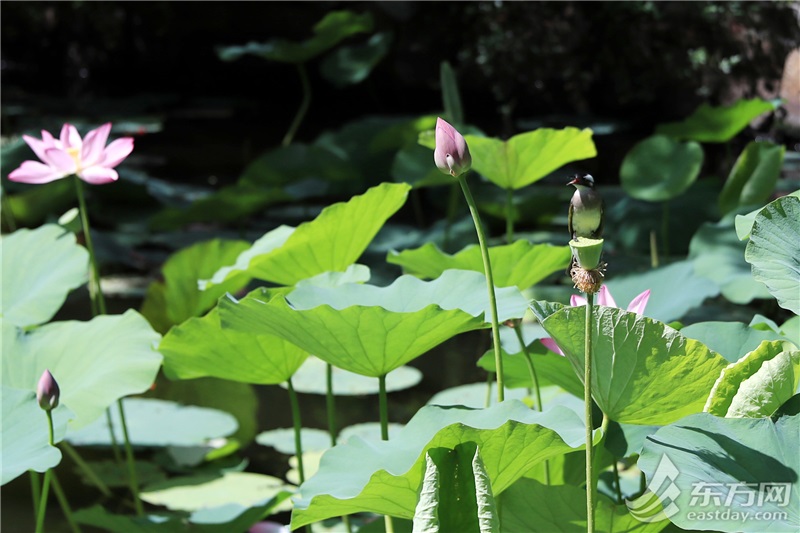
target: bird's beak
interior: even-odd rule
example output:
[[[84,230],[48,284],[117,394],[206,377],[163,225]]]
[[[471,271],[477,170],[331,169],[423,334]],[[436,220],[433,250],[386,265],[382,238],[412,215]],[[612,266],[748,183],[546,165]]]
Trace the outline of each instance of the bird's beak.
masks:
[[[574,178],[569,182],[565,185],[567,186],[576,184],[578,180],[578,178]]]

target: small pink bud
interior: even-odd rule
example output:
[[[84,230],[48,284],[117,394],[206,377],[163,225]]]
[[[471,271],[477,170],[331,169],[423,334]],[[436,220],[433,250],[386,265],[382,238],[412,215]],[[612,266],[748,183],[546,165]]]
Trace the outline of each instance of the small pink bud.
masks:
[[[49,370],[45,370],[40,378],[37,387],[37,399],[40,407],[45,411],[49,411],[58,406],[60,393],[59,386]]]
[[[452,126],[441,118],[437,118],[435,134],[436,147],[434,153],[434,160],[437,167],[444,173],[457,177],[470,169],[471,165],[471,158],[467,144],[463,136]]]

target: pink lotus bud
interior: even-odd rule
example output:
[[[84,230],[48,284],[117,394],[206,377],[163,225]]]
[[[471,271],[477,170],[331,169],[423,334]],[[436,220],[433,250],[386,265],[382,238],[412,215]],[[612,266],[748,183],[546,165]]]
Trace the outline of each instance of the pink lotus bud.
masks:
[[[437,118],[435,134],[436,147],[434,153],[434,160],[436,165],[442,172],[457,177],[470,169],[471,165],[471,158],[467,144],[463,136],[452,126],[441,118]]]
[[[49,370],[45,370],[40,378],[37,387],[37,399],[40,407],[45,411],[49,411],[58,406],[60,393],[59,386]]]

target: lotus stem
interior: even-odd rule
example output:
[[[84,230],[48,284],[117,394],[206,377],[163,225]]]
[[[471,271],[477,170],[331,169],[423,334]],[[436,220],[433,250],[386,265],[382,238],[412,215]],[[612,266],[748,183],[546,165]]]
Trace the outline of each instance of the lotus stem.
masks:
[[[384,374],[379,377],[379,406],[380,416],[381,438],[384,442],[389,440],[388,427],[388,402],[386,386],[386,374]],[[393,522],[391,515],[384,515],[386,533],[394,533]]]
[[[81,533],[81,530],[74,518],[72,511],[65,494],[60,484],[57,476],[54,471],[52,474],[52,484],[54,493],[61,507],[63,513],[73,533]]]
[[[287,381],[293,423],[295,447],[295,453],[298,460],[298,471],[301,484],[305,482],[305,477],[303,456],[302,443],[302,425],[298,399],[292,383],[291,377]]]
[[[122,458],[119,449],[119,445],[117,441],[115,433],[113,429],[113,422],[110,408],[107,408],[105,413],[106,417],[107,427],[109,431],[111,446],[113,455],[115,460],[118,465],[122,466]]]
[[[533,362],[533,358],[528,349],[523,336],[521,328],[521,321],[514,321],[514,329],[521,346],[523,356],[525,360],[531,378],[536,401],[534,406],[539,412],[543,411],[543,403],[541,397],[540,387],[536,370]],[[550,486],[550,477],[549,460],[544,461],[545,484]]]
[[[283,147],[289,146],[292,142],[294,137],[310,106],[311,100],[311,87],[305,67],[304,63],[298,63],[297,67],[301,83],[303,97],[299,108],[290,126],[281,143]]]
[[[486,385],[487,383],[485,402],[485,407],[487,408],[491,406],[492,385],[494,381],[495,377],[495,373],[491,371],[487,371],[487,378]]]
[[[335,397],[333,389],[333,367],[330,363],[326,363],[326,409],[327,413],[328,429],[331,441],[331,446],[335,446],[337,442],[336,439],[337,434],[335,404]]]
[[[585,343],[584,392],[586,439],[585,449],[586,463],[586,497],[587,519],[587,533],[593,533],[595,529],[594,517],[593,446],[592,399],[591,389],[592,353],[592,341],[593,311],[594,293],[586,293],[587,303],[585,317]]]
[[[492,269],[485,235],[479,213],[473,197],[471,193],[464,173],[457,177],[470,210],[476,230],[482,255],[485,276],[486,276],[490,307],[493,344],[495,359],[498,402],[504,401],[504,390],[503,367],[501,352],[498,315]]]
[[[617,499],[617,504],[621,506],[624,502],[621,490],[620,479],[617,459],[615,457],[612,464],[613,468],[615,486]]]
[[[505,210],[506,226],[506,242],[509,244],[513,243],[514,239],[514,220],[512,210],[513,212],[513,190],[509,188],[510,189],[506,189],[506,206]]]
[[[135,508],[137,515],[142,516],[144,515],[143,505],[140,498],[138,486],[138,481],[135,466],[135,460],[130,440],[125,417],[122,399],[118,399],[117,404],[124,441],[124,446],[128,471],[128,477],[129,485],[133,498]]]
[[[34,517],[34,523],[38,515],[39,503],[41,496],[40,492],[41,486],[41,482],[40,478],[39,473],[33,470],[29,470],[31,488],[33,505]]]
[[[90,466],[83,460],[75,449],[66,441],[62,441],[59,446],[75,463],[84,473],[89,481],[106,497],[111,497],[111,492],[107,485],[101,480]]]
[[[42,533],[43,529],[46,512],[48,497],[50,483],[52,475],[52,468],[46,471],[44,475],[44,479],[38,505],[35,529],[36,533]],[[54,430],[51,410],[47,410],[46,414],[48,422],[49,445],[54,447]]]

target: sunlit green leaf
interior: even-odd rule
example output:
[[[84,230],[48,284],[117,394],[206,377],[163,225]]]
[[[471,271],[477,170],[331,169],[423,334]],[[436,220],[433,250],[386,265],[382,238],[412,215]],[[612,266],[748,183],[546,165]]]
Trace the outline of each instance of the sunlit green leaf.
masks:
[[[591,158],[597,156],[591,130],[569,127],[562,129],[543,128],[516,135],[507,141],[493,138],[465,135],[473,161],[473,169],[497,185],[505,189],[519,189],[537,181],[570,162]]]
[[[800,456],[797,452],[797,436],[800,432],[800,415],[784,416],[773,422],[770,418],[754,419],[720,418],[707,413],[699,413],[662,428],[646,440],[638,465],[651,482],[656,475],[660,478],[659,485],[653,489],[660,496],[665,507],[671,510],[670,521],[681,528],[733,532],[796,531],[800,526],[800,501],[797,497],[800,486],[797,474],[800,470]]]
[[[800,351],[785,350],[782,341],[763,341],[756,349],[748,353],[738,361],[729,365],[724,369],[712,389],[704,410],[716,416],[735,418],[761,418],[770,416],[795,394],[800,383]]]
[[[366,443],[358,438],[351,438],[347,444],[335,446],[324,455],[318,473],[302,485],[302,497],[296,501],[292,517],[292,528],[341,514],[368,511],[406,518],[413,517],[423,479],[426,451],[437,448],[453,448],[463,443],[472,442],[478,446],[495,496],[501,493],[538,462],[582,447],[585,439],[583,422],[574,411],[558,406],[544,413],[534,412],[519,401],[507,401],[488,409],[474,410],[451,407],[446,408],[431,406],[422,408],[399,434],[390,441]]]
[[[246,54],[251,54],[270,60],[292,63],[303,63],[331,48],[350,35],[371,31],[373,24],[371,13],[358,14],[348,11],[331,11],[313,27],[314,35],[310,38],[301,42],[295,42],[282,39],[275,39],[265,43],[256,43],[252,42],[244,46],[230,46],[217,49],[218,56],[224,61],[230,61],[235,60]]]
[[[592,394],[599,407],[612,420],[622,423],[650,425],[664,425],[688,414],[699,412],[713,384],[726,364],[725,360],[698,341],[687,339],[675,330],[657,321],[615,308],[595,306],[592,345]],[[578,376],[582,378],[584,370],[584,330],[586,306],[564,308],[545,319],[541,324],[564,351]]]
[[[4,485],[29,469],[42,473],[60,463],[62,455],[59,449],[49,445],[49,433],[47,416],[38,403],[35,392],[28,390],[20,390],[2,385],[2,427],[0,427],[0,452],[2,452],[2,477],[0,484]],[[52,411],[54,428],[53,440],[56,444],[63,439],[67,429],[67,421],[74,416],[62,403]]]
[[[379,377],[416,358],[450,337],[465,331],[487,327],[484,317],[488,315],[488,296],[483,275],[474,272],[453,270],[430,282],[424,282],[412,276],[402,276],[388,287],[354,284],[347,284],[332,288],[306,286],[298,287],[285,298],[281,295],[265,300],[262,290],[256,290],[240,301],[221,299],[219,306],[223,327],[259,334],[264,333],[280,336],[333,365],[366,376]],[[503,321],[523,315],[526,307],[524,298],[515,288],[496,289],[499,319]]]
[[[171,329],[160,343],[159,349],[164,356],[164,372],[170,379],[189,379],[208,376],[248,383],[275,384],[284,382],[294,374],[308,356],[306,352],[282,338],[260,331],[245,332],[222,328],[217,308],[201,318],[193,318]]]
[[[768,200],[774,189],[780,173],[786,147],[767,142],[753,142],[748,144],[739,156],[731,171],[720,195],[719,200],[720,211],[724,214],[740,206],[747,206],[761,204]]]
[[[504,495],[501,508],[502,532],[513,533],[523,532],[538,533],[550,533],[556,531],[568,533],[581,533],[587,531],[586,518],[586,493],[584,489],[568,485],[547,485],[535,480],[523,479],[514,484]],[[607,498],[601,495],[596,500],[594,530],[599,533],[657,533],[670,523],[665,520],[653,523],[647,523],[639,521],[631,515],[625,505],[616,505]]]
[[[406,184],[391,184],[385,183],[370,189],[362,195],[354,197],[346,203],[339,203],[325,208],[316,219],[294,228],[282,226],[266,234],[248,250],[242,252],[234,265],[218,270],[204,287],[219,284],[243,271],[249,276],[284,285],[292,285],[299,281],[327,271],[343,271],[358,259],[387,219],[404,204],[410,187]]]
[[[142,446],[190,446],[204,444],[210,439],[227,436],[233,433],[237,427],[236,419],[231,415],[222,411],[194,406],[186,406],[162,400],[139,398],[125,398],[123,404],[129,440],[132,444]],[[108,446],[112,443],[107,420],[103,417],[78,430],[70,431],[67,438],[72,444],[81,446],[98,445]],[[118,410],[114,409],[111,414],[112,423],[117,442],[123,442],[124,438]]]
[[[735,220],[735,226],[737,234],[740,240],[748,239],[750,235],[756,217],[763,207],[759,207],[745,215],[736,215]],[[787,196],[792,196],[800,198],[800,190],[797,190],[786,195]]]
[[[727,142],[747,126],[753,119],[766,112],[776,109],[773,103],[758,98],[747,100],[740,100],[730,106],[724,107],[713,107],[707,104],[702,104],[688,117],[680,122],[662,124],[657,127],[656,132],[665,135],[680,139],[692,140],[697,142],[720,143]]]
[[[536,343],[529,351],[539,381],[539,385],[543,387],[553,383],[577,396],[583,396],[583,386],[569,363],[563,356],[549,352],[540,343]],[[513,388],[523,387],[532,388],[532,380],[529,367],[525,360],[525,355],[521,352],[514,354],[508,354],[504,349],[501,353],[503,360],[504,379],[506,387]],[[494,352],[490,349],[477,362],[478,366],[490,372],[496,371]]]
[[[625,157],[620,168],[620,182],[625,191],[636,199],[655,202],[668,200],[678,196],[687,190],[698,177],[702,166],[704,156],[702,147],[694,142],[683,143],[662,135],[654,135],[636,144]]]
[[[489,253],[494,281],[497,287],[515,286],[521,290],[528,288],[555,272],[564,270],[570,264],[571,254],[569,246],[555,246],[548,244],[534,245],[527,241],[521,240],[512,244],[489,247]],[[484,269],[480,248],[476,245],[470,245],[454,255],[443,253],[434,243],[428,243],[419,248],[397,252],[391,251],[387,257],[387,262],[403,266],[404,272],[426,279],[438,278],[445,270],[452,269],[470,270],[483,273]]]
[[[44,323],[51,319],[63,304],[69,292],[87,281],[90,258],[85,249],[77,244],[75,236],[57,225],[49,224],[33,230],[21,229],[0,239],[2,254],[2,304],[0,312],[4,322],[22,327]]]
[[[70,422],[70,429],[78,429],[102,415],[105,409],[124,396],[143,392],[151,386],[163,359],[155,349],[160,337],[137,311],[130,310],[122,315],[99,316],[88,322],[67,321],[50,323],[30,332],[23,332],[9,324],[3,323],[2,385],[34,391],[42,371],[49,369],[60,386],[61,402],[74,412],[76,418]]]
[[[772,295],[776,298],[780,306],[800,316],[800,254],[798,254],[798,243],[800,243],[800,198],[789,196],[778,199],[766,206],[756,217],[745,253],[745,260],[752,265],[752,271],[754,279],[764,284]]]
[[[737,322],[729,322],[713,321],[692,324],[681,329],[681,335],[687,338],[695,339],[703,343],[710,349],[722,355],[728,362],[737,362],[742,356],[756,349],[764,341],[778,340],[782,338],[780,334],[770,330],[759,330]]]
[[[148,291],[148,296],[142,304],[142,314],[152,322],[150,315],[164,313],[169,325],[179,324],[192,317],[199,316],[215,305],[218,298],[227,292],[234,293],[245,286],[250,279],[244,272],[230,277],[223,283],[202,291],[198,288],[198,281],[209,278],[221,267],[234,263],[239,254],[250,247],[247,242],[216,239],[195,244],[172,255],[162,267],[164,281],[156,281]]]
[[[479,409],[491,404],[496,400],[496,387],[494,383],[490,383],[487,387],[487,381],[460,385],[439,391],[428,400],[427,405],[454,406],[461,406]],[[513,389],[505,388],[505,400],[524,400],[528,392],[520,388]]]

